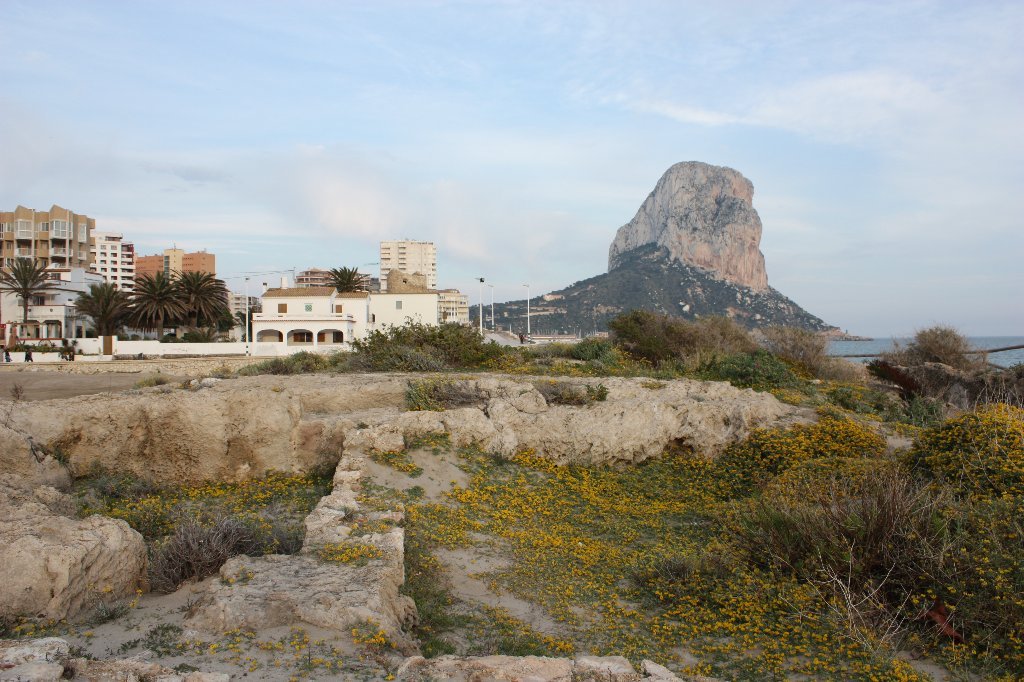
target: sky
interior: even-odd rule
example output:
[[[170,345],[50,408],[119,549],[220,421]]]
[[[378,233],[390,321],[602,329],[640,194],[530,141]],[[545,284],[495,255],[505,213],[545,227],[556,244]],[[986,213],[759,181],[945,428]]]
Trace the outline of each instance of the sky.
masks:
[[[409,238],[437,243],[439,286],[459,288],[477,302],[480,276],[498,301],[545,293],[606,271],[608,246],[671,164],[690,159],[734,168],[753,181],[770,284],[812,313],[854,334],[903,335],[939,322],[973,335],[1024,335],[1024,49],[1024,2],[584,1],[489,2],[165,1],[0,0],[0,210],[58,205],[97,219],[97,230],[122,232],[143,255],[171,247],[215,252],[219,275],[236,291],[291,270],[353,266],[375,273],[379,240]]]

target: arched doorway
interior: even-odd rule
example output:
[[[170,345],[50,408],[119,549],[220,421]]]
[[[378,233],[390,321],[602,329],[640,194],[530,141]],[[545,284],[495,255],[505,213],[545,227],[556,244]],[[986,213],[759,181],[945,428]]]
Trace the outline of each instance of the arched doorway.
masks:
[[[257,333],[257,342],[283,342],[283,337],[281,332],[276,330],[262,330]]]

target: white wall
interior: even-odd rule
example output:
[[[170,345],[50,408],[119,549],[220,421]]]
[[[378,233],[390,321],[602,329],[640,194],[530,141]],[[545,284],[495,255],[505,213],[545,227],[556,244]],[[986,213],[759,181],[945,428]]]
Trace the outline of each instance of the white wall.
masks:
[[[374,321],[371,327],[378,329],[388,325],[401,326],[410,321],[423,324],[436,325],[438,316],[438,295],[434,293],[413,293],[393,294],[383,293],[381,294],[371,294],[369,298],[369,313]],[[401,302],[401,310],[397,306],[397,302]]]

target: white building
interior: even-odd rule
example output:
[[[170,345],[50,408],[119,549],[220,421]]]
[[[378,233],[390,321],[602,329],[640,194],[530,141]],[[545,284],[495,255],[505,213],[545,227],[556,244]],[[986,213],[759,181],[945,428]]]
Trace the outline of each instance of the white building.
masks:
[[[123,241],[123,235],[119,233],[105,232],[92,232],[90,239],[90,271],[102,275],[104,281],[114,284],[117,288],[130,293],[134,289],[135,269],[135,252],[133,243]]]
[[[438,292],[393,294],[360,292],[340,293],[328,287],[270,289],[263,294],[261,301],[262,311],[253,315],[253,336],[256,343],[283,343],[301,349],[342,348],[353,340],[363,338],[371,331],[413,322],[431,325],[437,325]]]
[[[456,288],[437,291],[439,297],[438,310],[438,322],[441,323],[469,324],[469,302],[468,295],[461,293]]]
[[[90,318],[79,316],[74,303],[79,294],[87,292],[91,284],[101,284],[105,281],[99,273],[93,273],[83,268],[64,268],[51,266],[48,270],[50,280],[55,283],[55,287],[33,297],[30,303],[28,312],[29,322],[24,324],[21,298],[11,292],[4,292],[0,298],[0,319],[5,324],[2,336],[9,342],[15,338],[25,340],[57,342],[64,338],[84,337],[86,328],[91,327]]]
[[[426,277],[427,287],[431,289],[437,289],[437,258],[435,245],[431,242],[425,242],[406,240],[399,241],[381,241],[380,246],[380,279],[383,290],[387,291],[387,275],[392,270],[399,270],[405,273],[414,274],[419,273]]]

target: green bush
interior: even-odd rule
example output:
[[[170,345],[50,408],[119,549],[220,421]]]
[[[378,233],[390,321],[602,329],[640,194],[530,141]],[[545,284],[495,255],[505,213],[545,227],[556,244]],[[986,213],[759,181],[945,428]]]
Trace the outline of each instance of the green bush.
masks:
[[[968,354],[973,348],[965,336],[954,328],[941,325],[917,331],[910,342],[883,357],[883,359],[896,365],[909,366],[921,365],[927,362],[939,362],[965,371],[984,368],[984,356],[977,354]]]
[[[476,330],[471,327],[455,324],[429,325],[410,323],[401,327],[393,326],[370,332],[366,338],[354,341],[352,345],[354,354],[351,360],[352,368],[368,371],[436,371],[478,367],[502,354],[501,347],[492,342],[485,342]]]
[[[289,375],[311,373],[323,371],[331,367],[332,363],[331,359],[327,356],[306,351],[300,351],[289,356],[283,357],[277,357],[241,368],[238,373],[245,376],[266,375]]]
[[[574,359],[586,361],[595,361],[606,357],[611,353],[613,346],[609,340],[597,338],[587,338],[572,346],[570,350],[570,356]]]
[[[865,621],[892,622],[891,612],[907,608],[906,618],[919,614],[914,598],[920,599],[942,585],[948,564],[960,541],[958,527],[950,522],[951,499],[931,487],[914,482],[912,478],[893,467],[856,467],[855,485],[850,486],[845,476],[830,474],[828,465],[804,471],[803,490],[814,493],[808,496],[783,488],[751,502],[738,516],[734,528],[736,542],[751,563],[813,583],[848,601],[847,606],[860,608]]]
[[[950,486],[969,497],[994,498],[1009,496],[1024,497],[1024,409],[996,403],[957,417],[921,435],[908,455],[908,461],[914,469]]]
[[[725,355],[752,351],[757,347],[747,331],[730,319],[721,317],[712,317],[691,321],[642,310],[634,310],[619,316],[608,322],[613,342],[631,355],[648,361],[655,365],[673,360],[711,355]]]
[[[801,381],[787,364],[767,351],[759,350],[752,353],[742,353],[720,357],[713,357],[700,364],[694,374],[698,379],[713,381],[727,381],[737,387],[765,391],[782,388],[794,388],[802,385]]]
[[[886,439],[870,428],[851,419],[823,415],[816,423],[798,425],[788,428],[755,431],[745,440],[729,447],[716,461],[717,466],[734,482],[740,493],[767,483],[773,477],[802,462],[824,458],[878,458],[886,452]]]

